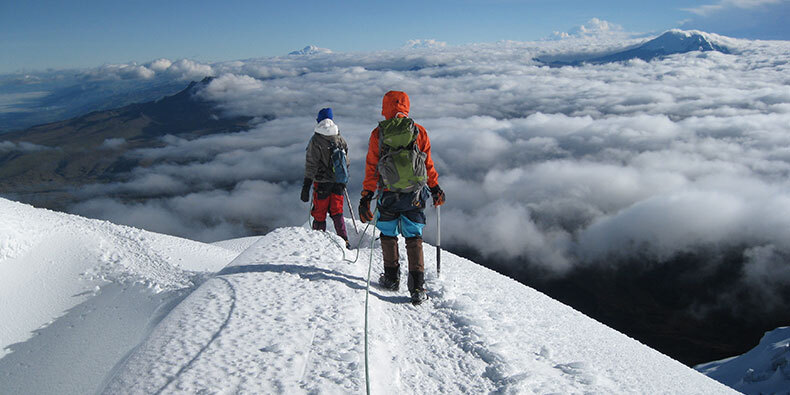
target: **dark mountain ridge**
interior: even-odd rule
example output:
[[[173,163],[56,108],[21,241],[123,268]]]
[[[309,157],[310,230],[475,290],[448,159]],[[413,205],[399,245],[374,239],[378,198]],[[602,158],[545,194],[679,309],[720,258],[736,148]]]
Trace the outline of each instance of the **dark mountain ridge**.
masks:
[[[184,82],[165,80],[141,83],[137,80],[105,81],[82,80],[78,78],[74,82],[48,81],[27,84],[23,81],[11,80],[0,81],[0,89],[6,93],[18,94],[46,92],[45,96],[19,101],[11,110],[0,113],[0,133],[24,130],[34,126],[74,118],[95,111],[103,111],[121,108],[130,104],[149,102],[177,92],[184,88]]]
[[[123,155],[130,150],[162,146],[161,137],[169,134],[189,139],[209,134],[234,132],[248,128],[252,117],[225,117],[209,102],[195,94],[213,79],[208,77],[199,82],[192,82],[182,91],[155,101],[133,104],[112,110],[96,111],[71,119],[36,126],[23,130],[4,134],[0,149],[0,187],[6,197],[49,208],[62,209],[69,203],[69,191],[82,185],[112,180],[122,173],[140,165],[137,160]]]

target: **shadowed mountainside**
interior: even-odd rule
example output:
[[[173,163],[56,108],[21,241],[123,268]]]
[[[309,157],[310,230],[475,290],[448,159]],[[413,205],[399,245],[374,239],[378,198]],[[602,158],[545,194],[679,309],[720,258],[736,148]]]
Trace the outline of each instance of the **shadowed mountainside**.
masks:
[[[200,82],[193,82],[179,93],[151,102],[135,104],[111,110],[93,112],[71,119],[32,127],[25,130],[4,134],[0,149],[0,187],[6,196],[36,205],[56,209],[63,209],[69,201],[68,195],[70,190],[86,184],[109,181],[119,174],[145,164],[124,154],[130,150],[162,146],[161,136],[172,135],[190,139],[209,134],[233,132],[248,128],[251,117],[226,118],[208,102],[195,95],[196,91],[211,81],[208,77]]]
[[[23,130],[39,125],[56,122],[81,116],[90,112],[118,109],[134,103],[145,103],[176,93],[184,88],[184,82],[166,80],[156,83],[141,83],[136,79],[122,80],[84,80],[76,81],[73,85],[63,86],[61,82],[52,77],[56,82],[42,82],[32,77],[33,82],[28,82],[24,77],[15,79],[0,77],[0,91],[13,94],[41,94],[45,96],[31,100],[23,100],[17,103],[10,109],[0,112],[0,133]]]

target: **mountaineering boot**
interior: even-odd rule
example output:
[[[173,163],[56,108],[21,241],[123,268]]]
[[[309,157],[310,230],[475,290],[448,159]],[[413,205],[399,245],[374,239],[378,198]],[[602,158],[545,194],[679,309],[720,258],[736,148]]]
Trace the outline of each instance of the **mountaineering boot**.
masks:
[[[422,290],[416,291],[411,293],[410,299],[412,304],[416,306],[416,305],[420,305],[420,304],[428,299],[427,293],[424,289]]]
[[[347,234],[345,221],[341,213],[336,215],[332,215],[331,217],[333,221],[334,227],[336,231],[336,234],[345,240],[349,239],[348,238]]]
[[[382,235],[380,238],[384,267],[384,272],[380,277],[379,282],[382,287],[386,289],[395,290],[399,290],[399,263],[398,244],[397,237],[387,236]]]
[[[325,231],[326,229],[326,221],[313,221],[312,225],[312,229],[314,230],[318,230]]]
[[[399,288],[399,266],[392,267],[388,266],[384,266],[384,273],[380,274],[379,283],[382,288],[397,291]]]
[[[411,297],[411,301],[413,305],[419,305],[424,301],[428,299],[424,284],[424,272],[420,271],[410,271],[408,277],[408,287]]]
[[[338,236],[340,236],[345,242],[346,249],[351,250],[351,245],[348,239],[345,221],[341,213],[336,215],[329,216],[332,218],[335,230]]]

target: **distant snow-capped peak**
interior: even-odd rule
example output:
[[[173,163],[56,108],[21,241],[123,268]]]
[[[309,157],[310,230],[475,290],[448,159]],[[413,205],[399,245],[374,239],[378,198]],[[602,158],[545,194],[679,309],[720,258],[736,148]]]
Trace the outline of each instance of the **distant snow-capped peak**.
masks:
[[[307,55],[320,54],[333,53],[330,49],[323,48],[313,45],[309,45],[300,50],[290,52],[289,55]]]
[[[640,48],[644,50],[667,53],[667,54],[688,52],[693,51],[717,51],[725,53],[731,52],[726,47],[718,43],[713,36],[707,33],[695,30],[686,31],[677,29],[672,29],[653,39],[641,45]]]
[[[670,55],[699,51],[703,52],[714,51],[726,54],[731,54],[730,48],[725,43],[732,40],[725,37],[694,30],[686,31],[675,29],[664,32],[659,36],[649,40],[621,50],[596,56],[585,54],[559,56],[538,58],[535,60],[554,66],[559,66],[589,64],[598,64],[628,61],[634,59],[640,59],[644,61],[650,61],[654,59],[661,59]]]

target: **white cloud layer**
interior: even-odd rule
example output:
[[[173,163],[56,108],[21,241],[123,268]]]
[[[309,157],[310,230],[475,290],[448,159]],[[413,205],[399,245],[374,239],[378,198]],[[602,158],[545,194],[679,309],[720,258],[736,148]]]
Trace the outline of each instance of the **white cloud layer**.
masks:
[[[31,112],[35,110],[29,108],[25,108],[24,103],[31,102],[46,96],[48,92],[34,91],[33,92],[13,93],[4,93],[0,94],[0,114],[18,112]]]
[[[446,47],[448,43],[432,39],[413,39],[406,42],[405,48],[411,48],[415,49],[426,48],[437,48]]]
[[[161,78],[183,80],[199,80],[205,77],[215,75],[215,72],[211,65],[203,64],[187,59],[182,59],[174,62],[167,59],[162,58],[143,65],[135,63],[123,64],[109,64],[101,66],[97,68],[87,70],[81,73],[82,78],[90,80],[150,80],[156,78]]]
[[[0,154],[4,154],[14,152],[32,152],[46,150],[50,150],[54,148],[41,145],[39,145],[27,142],[22,142],[0,141]]]
[[[622,26],[603,20],[596,18],[592,18],[584,24],[575,27],[569,32],[554,32],[554,38],[562,39],[577,38],[601,40],[610,39],[624,39],[631,35],[630,33],[626,33]]]
[[[155,62],[145,67],[158,72],[212,71],[217,77],[200,94],[230,115],[275,118],[248,131],[208,136],[190,141],[167,136],[161,148],[134,151],[133,156],[151,165],[130,171],[127,182],[86,188],[86,201],[75,208],[76,212],[205,240],[243,235],[245,225],[270,227],[305,223],[308,207],[298,200],[306,146],[319,108],[333,107],[336,122],[349,143],[351,167],[350,193],[357,205],[368,136],[379,120],[382,95],[389,90],[404,90],[411,96],[412,116],[429,130],[440,183],[449,198],[443,214],[445,244],[470,246],[486,256],[525,260],[557,274],[579,265],[610,264],[631,254],[649,254],[658,262],[695,249],[743,247],[750,282],[764,282],[790,250],[790,42],[727,40],[734,54],[692,52],[650,62],[640,61],[577,67],[549,68],[532,59],[543,56],[575,52],[612,50],[632,42],[562,40],[536,43],[505,43],[433,48],[430,52],[404,49],[392,52],[323,54],[320,58],[293,56],[204,65],[187,62]],[[166,195],[142,203],[124,204],[100,196],[109,193],[131,196]],[[430,209],[426,239],[432,242],[434,210]]]

